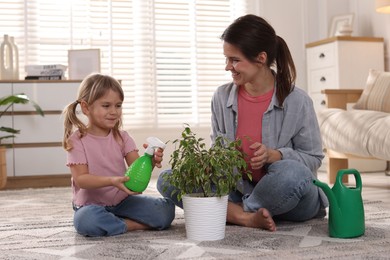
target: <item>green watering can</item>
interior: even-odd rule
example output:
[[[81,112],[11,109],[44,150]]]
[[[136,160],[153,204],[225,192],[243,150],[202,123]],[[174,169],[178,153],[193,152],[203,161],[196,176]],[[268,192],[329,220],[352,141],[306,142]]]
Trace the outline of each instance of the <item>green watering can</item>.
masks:
[[[362,183],[360,173],[355,169],[343,169],[338,171],[335,183],[332,189],[326,184],[317,180],[312,181],[314,184],[322,189],[328,198],[329,204],[328,228],[330,237],[343,238],[351,238],[363,235],[365,231],[365,225],[364,208],[361,194],[362,192]],[[356,187],[346,187],[342,182],[342,177],[346,174],[353,174],[355,178]]]

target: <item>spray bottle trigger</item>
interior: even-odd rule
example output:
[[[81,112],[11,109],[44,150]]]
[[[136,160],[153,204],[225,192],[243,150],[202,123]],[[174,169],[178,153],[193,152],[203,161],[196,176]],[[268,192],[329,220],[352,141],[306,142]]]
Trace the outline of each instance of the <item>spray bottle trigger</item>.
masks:
[[[166,145],[165,143],[156,137],[148,137],[147,139],[147,143],[155,148],[159,147],[163,149],[165,149]]]
[[[148,147],[146,149],[145,153],[150,154],[148,155],[153,155],[154,153],[154,149],[159,148],[165,149],[166,145],[166,144],[156,137],[148,137],[147,139]]]

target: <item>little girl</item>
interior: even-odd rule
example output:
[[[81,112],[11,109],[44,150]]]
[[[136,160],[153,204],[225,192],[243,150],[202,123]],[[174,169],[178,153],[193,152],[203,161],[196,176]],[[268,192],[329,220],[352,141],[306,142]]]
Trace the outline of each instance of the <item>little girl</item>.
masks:
[[[121,234],[129,231],[151,229],[163,230],[169,227],[175,216],[175,206],[170,199],[147,196],[128,190],[123,184],[130,179],[124,176],[127,167],[139,157],[138,150],[134,141],[126,131],[120,130],[121,125],[122,107],[124,96],[120,83],[112,77],[99,74],[92,74],[84,79],[80,86],[77,100],[66,107],[64,111],[64,133],[63,146],[67,153],[67,165],[70,169],[72,176],[74,219],[74,226],[79,234],[87,236],[109,236]],[[154,165],[160,168],[163,154],[162,148],[155,152],[153,160]],[[76,108],[79,104],[82,112],[88,119],[88,124],[83,123],[76,115]]]

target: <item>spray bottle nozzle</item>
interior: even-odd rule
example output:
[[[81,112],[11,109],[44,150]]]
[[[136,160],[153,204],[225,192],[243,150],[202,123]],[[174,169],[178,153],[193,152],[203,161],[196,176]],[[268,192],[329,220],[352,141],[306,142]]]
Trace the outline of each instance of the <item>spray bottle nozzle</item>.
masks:
[[[145,152],[146,153],[150,155],[153,155],[154,153],[154,149],[159,148],[165,149],[166,145],[166,144],[156,137],[148,137],[147,140],[148,146]]]

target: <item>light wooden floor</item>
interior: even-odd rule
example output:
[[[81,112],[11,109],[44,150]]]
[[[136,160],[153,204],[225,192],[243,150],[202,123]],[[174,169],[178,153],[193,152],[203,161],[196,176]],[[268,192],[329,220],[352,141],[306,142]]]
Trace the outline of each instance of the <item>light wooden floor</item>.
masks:
[[[390,176],[386,176],[384,172],[377,172],[367,173],[363,172],[360,173],[362,180],[362,198],[365,200],[377,200],[385,202],[386,206],[390,208]],[[318,176],[319,180],[326,182],[327,178],[326,173],[322,171],[318,171]],[[355,186],[354,176],[349,177],[349,181],[348,185]],[[332,184],[328,186],[333,187]]]

